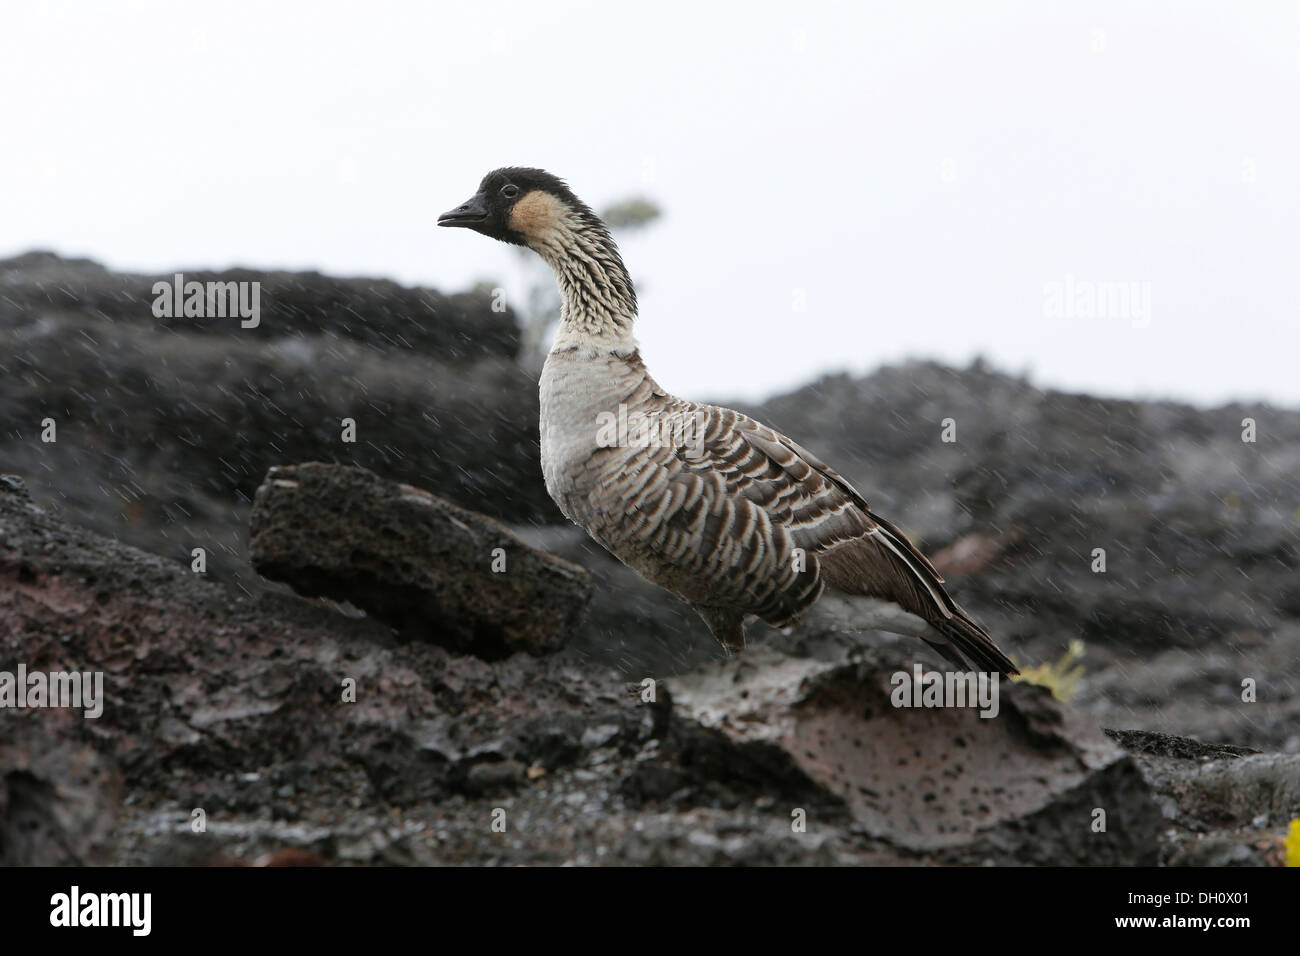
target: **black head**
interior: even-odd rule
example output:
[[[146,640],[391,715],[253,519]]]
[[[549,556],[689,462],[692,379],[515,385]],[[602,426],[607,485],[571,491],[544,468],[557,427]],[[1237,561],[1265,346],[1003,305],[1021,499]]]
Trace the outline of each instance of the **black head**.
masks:
[[[575,196],[564,181],[541,169],[521,167],[505,167],[487,174],[472,199],[438,217],[439,226],[467,228],[499,240],[525,246],[553,226],[558,217],[568,212],[580,223],[601,225],[593,212]]]

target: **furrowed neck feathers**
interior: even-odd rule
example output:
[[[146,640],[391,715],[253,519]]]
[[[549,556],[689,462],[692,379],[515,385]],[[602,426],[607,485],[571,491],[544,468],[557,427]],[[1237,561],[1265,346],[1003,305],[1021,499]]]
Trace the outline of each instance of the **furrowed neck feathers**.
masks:
[[[637,348],[632,332],[638,310],[635,289],[613,239],[602,221],[588,210],[566,209],[530,238],[529,244],[553,270],[563,302],[560,327],[553,349],[560,350],[575,348],[593,352],[614,352],[625,356]]]

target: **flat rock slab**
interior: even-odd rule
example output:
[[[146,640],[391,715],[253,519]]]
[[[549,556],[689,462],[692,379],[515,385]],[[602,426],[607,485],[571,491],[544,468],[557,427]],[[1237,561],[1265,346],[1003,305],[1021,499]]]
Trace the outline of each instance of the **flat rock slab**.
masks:
[[[899,849],[954,863],[1128,864],[1152,862],[1161,820],[1153,795],[1130,756],[1039,687],[1001,682],[997,717],[983,718],[975,708],[898,708],[891,703],[891,675],[910,668],[896,647],[851,664],[831,664],[751,651],[736,659],[666,681],[673,731],[686,763],[701,768],[724,767],[735,776],[737,764],[749,764],[751,779],[768,778],[771,792],[814,798],[820,794],[839,802],[866,833]]]
[[[396,629],[403,638],[433,642],[454,651],[496,660],[521,650],[536,655],[558,651],[580,623],[592,593],[591,577],[583,568],[527,546],[503,526],[485,516],[461,508],[413,486],[387,481],[364,469],[320,463],[272,468],[256,494],[250,522],[250,553],[254,567],[267,578],[285,582],[301,594],[349,602]]]

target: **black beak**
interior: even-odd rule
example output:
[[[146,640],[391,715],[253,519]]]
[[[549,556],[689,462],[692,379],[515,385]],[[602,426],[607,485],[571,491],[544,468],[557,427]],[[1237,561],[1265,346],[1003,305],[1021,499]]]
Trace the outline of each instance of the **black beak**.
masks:
[[[476,194],[473,198],[459,206],[439,216],[437,221],[439,226],[458,227],[470,227],[483,223],[488,217],[488,210],[484,197]]]

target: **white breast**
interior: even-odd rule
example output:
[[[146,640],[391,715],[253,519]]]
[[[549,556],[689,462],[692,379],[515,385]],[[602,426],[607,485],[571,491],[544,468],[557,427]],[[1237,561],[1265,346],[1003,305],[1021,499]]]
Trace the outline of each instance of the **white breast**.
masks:
[[[591,489],[580,486],[581,479],[591,477],[584,469],[597,448],[603,413],[618,414],[619,403],[628,395],[627,364],[613,355],[599,356],[583,355],[577,350],[551,351],[548,356],[539,381],[541,463],[548,492],[568,518],[584,525],[582,499]]]

